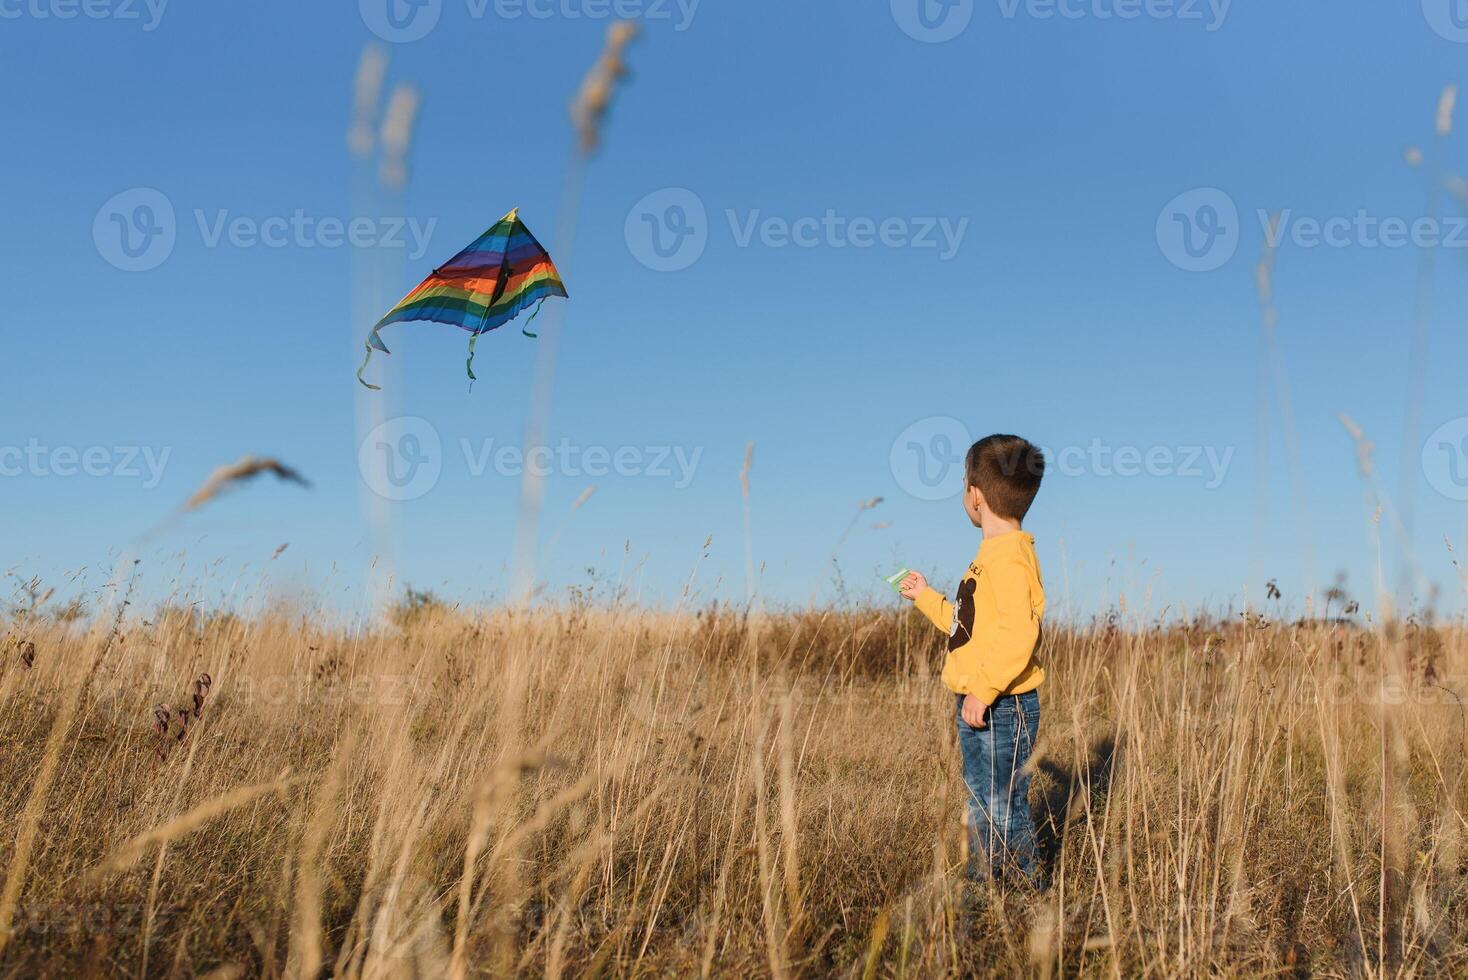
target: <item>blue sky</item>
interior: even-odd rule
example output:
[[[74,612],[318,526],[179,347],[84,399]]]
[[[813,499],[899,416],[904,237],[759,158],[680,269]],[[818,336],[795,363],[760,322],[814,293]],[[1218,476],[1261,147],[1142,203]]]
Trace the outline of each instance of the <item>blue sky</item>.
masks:
[[[307,594],[348,612],[364,606],[368,566],[465,602],[506,596],[519,487],[512,455],[523,439],[538,346],[512,327],[481,338],[472,393],[463,372],[466,335],[432,323],[391,327],[369,372],[386,383],[381,404],[392,448],[425,425],[438,438],[437,478],[410,499],[371,506],[375,477],[359,463],[357,364],[372,305],[352,289],[374,275],[382,309],[513,206],[560,260],[571,295],[563,310],[550,444],[566,446],[547,481],[540,574],[552,596],[593,569],[649,602],[673,604],[693,572],[698,599],[745,595],[741,460],[753,441],[750,518],[763,600],[802,605],[844,589],[877,597],[875,573],[907,564],[951,584],[978,543],[957,505],[959,469],[938,463],[960,437],[1015,430],[1063,456],[1030,515],[1055,608],[1085,616],[1125,599],[1131,612],[1225,607],[1275,578],[1291,603],[1340,574],[1369,607],[1375,566],[1369,508],[1341,411],[1364,427],[1390,501],[1414,500],[1414,567],[1458,611],[1464,592],[1446,545],[1464,551],[1468,411],[1462,388],[1468,237],[1457,200],[1429,188],[1468,165],[1462,129],[1434,138],[1439,93],[1461,78],[1468,33],[1447,3],[1376,5],[1012,0],[830,4],[713,0],[440,0],[320,4],[0,0],[0,75],[10,92],[0,253],[8,282],[0,327],[7,377],[0,389],[0,567],[74,591],[101,587],[121,553],[138,553],[150,597],[180,586],[208,602]],[[388,56],[386,91],[407,83],[421,94],[406,189],[377,194],[346,148],[354,72],[369,42]],[[574,142],[565,107],[600,49],[613,9],[643,21],[626,81],[582,180],[574,243],[556,234]],[[1303,491],[1293,495],[1278,399],[1259,425],[1262,326],[1252,269],[1264,246],[1260,210],[1288,210],[1273,269],[1279,357],[1292,402]],[[150,534],[216,466],[249,453],[276,455],[311,478],[313,489],[258,483]],[[1414,308],[1424,294],[1431,309],[1416,442],[1405,446]],[[1399,243],[1390,231],[1436,215],[1443,245]],[[1386,515],[1387,578],[1397,581],[1402,559]],[[370,215],[361,248],[342,242],[347,221]],[[389,516],[391,535],[373,538],[370,506]],[[859,503],[882,496],[844,538]]]

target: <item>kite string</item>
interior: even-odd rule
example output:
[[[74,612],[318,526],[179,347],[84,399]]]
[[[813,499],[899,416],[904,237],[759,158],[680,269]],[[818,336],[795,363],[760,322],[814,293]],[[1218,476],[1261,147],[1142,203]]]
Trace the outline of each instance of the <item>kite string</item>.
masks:
[[[469,347],[469,355],[466,364],[466,370],[471,383],[470,388],[477,379],[472,368],[477,340],[480,333],[484,332],[491,310],[507,285],[510,270],[507,262],[510,239],[513,234],[518,209],[510,211],[510,228],[505,232],[504,248],[497,277],[496,288],[487,300],[479,327],[472,332]]]

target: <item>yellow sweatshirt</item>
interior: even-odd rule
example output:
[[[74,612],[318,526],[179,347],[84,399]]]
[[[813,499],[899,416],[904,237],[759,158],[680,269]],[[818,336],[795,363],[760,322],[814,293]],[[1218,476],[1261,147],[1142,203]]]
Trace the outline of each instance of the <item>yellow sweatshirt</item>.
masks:
[[[1045,605],[1045,598],[1033,536],[1020,530],[985,539],[958,588],[956,606],[931,587],[918,594],[914,605],[940,629],[949,634],[948,650],[942,675],[943,684],[956,693],[974,695],[986,704],[993,704],[999,696],[1031,692],[1043,682],[1045,674],[1035,657]]]

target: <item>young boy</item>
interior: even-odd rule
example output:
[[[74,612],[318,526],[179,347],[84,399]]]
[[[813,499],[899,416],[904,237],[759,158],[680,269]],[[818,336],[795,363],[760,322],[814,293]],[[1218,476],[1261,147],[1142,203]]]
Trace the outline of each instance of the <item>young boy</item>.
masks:
[[[953,604],[929,586],[922,573],[909,573],[899,591],[949,637],[942,680],[957,698],[957,727],[967,791],[973,876],[983,879],[1015,869],[1037,883],[1034,833],[1027,796],[1030,779],[1027,766],[1040,721],[1039,687],[1046,675],[1035,658],[1045,601],[1033,536],[1022,530],[1022,521],[1038,491],[1044,471],[1043,453],[1028,441],[1013,435],[990,435],[971,446],[965,461],[964,510],[983,535],[980,549],[964,575]]]

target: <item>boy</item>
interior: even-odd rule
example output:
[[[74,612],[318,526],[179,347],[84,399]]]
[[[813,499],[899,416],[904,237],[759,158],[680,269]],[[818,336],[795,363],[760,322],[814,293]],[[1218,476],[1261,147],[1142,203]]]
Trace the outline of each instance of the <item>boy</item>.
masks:
[[[982,542],[958,589],[955,603],[950,603],[914,571],[902,581],[900,592],[950,637],[941,680],[956,695],[957,727],[967,791],[972,875],[981,879],[998,876],[1012,868],[1038,883],[1033,826],[1027,796],[1030,778],[1027,764],[1039,727],[1040,705],[1037,689],[1046,675],[1035,658],[1045,601],[1033,536],[1022,530],[1022,521],[1038,491],[1044,471],[1043,453],[1028,441],[1013,435],[990,435],[971,446],[965,460],[964,508],[971,522],[982,530]]]

